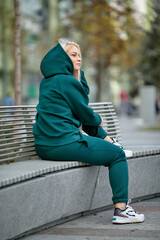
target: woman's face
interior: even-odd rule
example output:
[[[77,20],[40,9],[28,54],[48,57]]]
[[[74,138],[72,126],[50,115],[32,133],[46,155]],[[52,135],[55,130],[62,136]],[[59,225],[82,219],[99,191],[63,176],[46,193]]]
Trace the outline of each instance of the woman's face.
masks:
[[[74,69],[74,71],[78,71],[80,69],[81,65],[81,56],[79,48],[78,48],[74,45],[72,45],[67,51],[67,53],[71,59],[73,63]]]

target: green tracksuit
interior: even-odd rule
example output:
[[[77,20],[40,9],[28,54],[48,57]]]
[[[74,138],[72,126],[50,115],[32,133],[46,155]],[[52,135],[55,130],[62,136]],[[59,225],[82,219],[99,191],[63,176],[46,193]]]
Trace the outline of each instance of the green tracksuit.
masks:
[[[81,83],[73,76],[73,64],[70,58],[59,43],[51,49],[43,59],[41,63],[41,71],[44,76],[40,84],[39,103],[37,106],[37,110],[36,121],[33,127],[33,133],[35,136],[35,148],[37,153],[42,159],[55,160],[64,160],[69,161],[74,160],[88,163],[92,165],[101,165],[109,167],[109,174],[113,195],[113,202],[127,202],[128,198],[128,169],[124,151],[120,148],[104,140],[103,140],[107,135],[103,128],[99,126],[101,122],[101,117],[88,106],[89,101],[88,96],[89,92],[89,88],[84,75],[83,71],[81,71]],[[82,134],[79,130],[80,125],[89,136]]]

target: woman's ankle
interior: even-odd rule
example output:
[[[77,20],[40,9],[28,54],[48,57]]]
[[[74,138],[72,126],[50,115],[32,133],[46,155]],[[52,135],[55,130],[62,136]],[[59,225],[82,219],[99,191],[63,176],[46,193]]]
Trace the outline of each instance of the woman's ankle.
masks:
[[[118,209],[125,210],[126,208],[126,203],[124,202],[119,202],[121,203],[116,203],[115,206],[115,208],[120,208]]]

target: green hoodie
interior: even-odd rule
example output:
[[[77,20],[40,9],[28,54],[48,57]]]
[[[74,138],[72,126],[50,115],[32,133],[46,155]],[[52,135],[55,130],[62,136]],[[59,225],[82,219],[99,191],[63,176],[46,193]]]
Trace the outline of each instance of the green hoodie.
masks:
[[[107,134],[102,128],[98,127],[101,122],[101,117],[96,113],[91,109],[93,108],[88,107],[89,99],[88,100],[89,88],[83,73],[81,70],[81,83],[75,78],[73,76],[73,64],[69,56],[63,49],[59,43],[55,47],[50,50],[43,59],[41,63],[41,71],[44,76],[41,82],[40,86],[39,99],[39,103],[37,106],[37,110],[36,121],[33,127],[33,133],[35,136],[35,144],[39,145],[50,146],[55,146],[68,144],[77,141],[85,141],[85,137],[79,130],[79,126],[83,125],[85,130],[91,135],[98,135],[96,136],[104,138]]]

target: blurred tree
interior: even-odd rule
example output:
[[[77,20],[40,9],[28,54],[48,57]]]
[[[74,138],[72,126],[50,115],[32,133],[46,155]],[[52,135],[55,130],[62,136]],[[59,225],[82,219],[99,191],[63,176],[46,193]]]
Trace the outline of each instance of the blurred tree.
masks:
[[[140,16],[139,16],[135,16],[135,10],[133,10],[133,1],[131,0],[126,0],[125,11],[125,16],[123,20],[123,30],[124,28],[127,36],[127,40],[125,46],[127,51],[122,51],[120,55],[120,60],[119,65],[121,68],[121,73],[126,72],[128,76],[129,84],[130,82],[129,94],[132,98],[133,97],[137,96],[139,92],[139,88],[141,84],[141,79],[138,66],[139,63],[141,58],[141,47],[142,39],[144,39],[144,32],[143,27],[144,27],[142,23],[144,19],[140,19]],[[135,20],[139,17],[139,21]]]
[[[104,0],[96,0],[80,1],[74,0],[74,11],[71,12],[71,18],[73,21],[73,27],[80,34],[77,34],[78,41],[82,47],[82,52],[83,56],[88,56],[92,61],[95,67],[96,71],[96,75],[95,79],[98,90],[97,92],[96,101],[101,101],[102,83],[104,71],[106,69],[111,65],[121,65],[130,67],[134,64],[132,60],[133,58],[133,49],[137,43],[136,40],[135,23],[135,19],[132,17],[131,19],[132,10],[129,4],[130,0],[123,1],[121,0],[115,0],[110,2],[110,4]],[[135,35],[134,39],[132,39],[131,34],[131,29],[133,30]],[[127,24],[128,27],[126,27],[126,22]]]
[[[9,0],[0,0],[0,54],[1,58],[0,65],[0,75],[1,91],[0,96],[3,100],[4,98],[9,91],[12,96],[14,94],[14,90],[13,92],[14,86],[14,62],[13,58],[14,54],[14,49],[13,45],[14,39],[14,2]]]
[[[48,16],[49,16],[48,20],[48,24],[49,40],[49,44],[51,48],[53,45],[57,43],[57,39],[58,31],[60,26],[59,21],[59,6],[58,4],[59,0],[48,0]]]
[[[151,24],[150,25],[150,29],[148,29],[145,33],[146,35],[143,42],[142,43],[143,48],[142,49],[142,56],[141,61],[139,66],[141,70],[143,79],[145,85],[154,85],[160,90],[160,41],[160,2],[158,1],[153,1],[153,5],[152,7],[153,11]]]
[[[21,105],[21,59],[20,42],[20,13],[19,4],[19,0],[14,0],[15,16],[15,33],[14,38],[15,56],[15,105]]]

